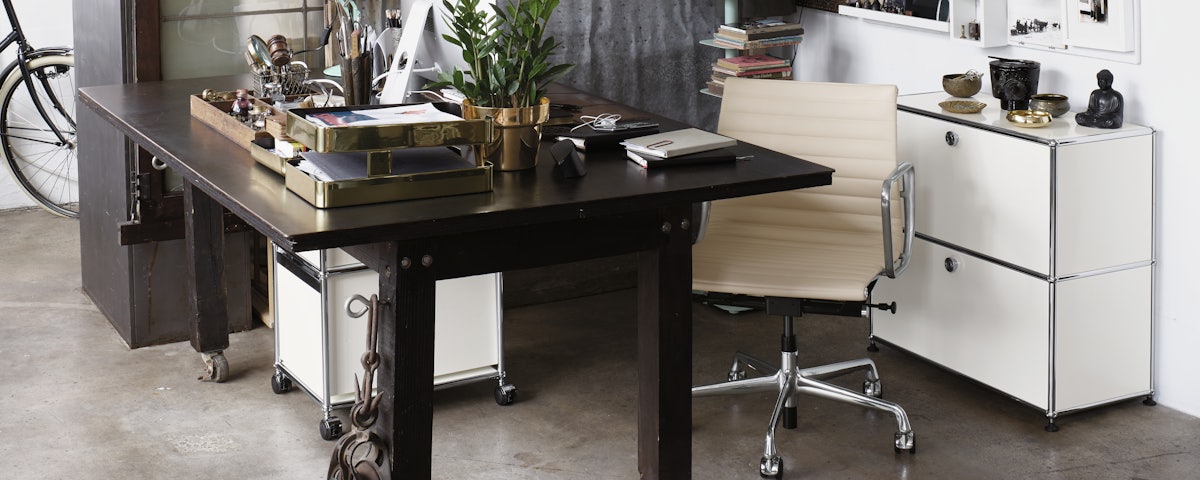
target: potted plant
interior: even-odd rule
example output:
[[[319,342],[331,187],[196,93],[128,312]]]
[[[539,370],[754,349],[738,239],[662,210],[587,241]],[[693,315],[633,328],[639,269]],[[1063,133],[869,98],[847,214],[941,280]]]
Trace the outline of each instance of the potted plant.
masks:
[[[444,35],[445,40],[461,48],[463,57],[470,69],[439,73],[439,81],[426,86],[432,88],[452,86],[464,94],[463,114],[466,119],[492,118],[499,132],[496,142],[482,146],[482,155],[500,170],[521,170],[535,167],[542,126],[549,114],[549,101],[545,95],[547,86],[573,69],[574,64],[552,64],[549,57],[562,45],[546,32],[547,23],[559,0],[500,0],[492,6],[491,15],[479,9],[480,0],[442,0],[447,12],[444,20],[453,34]]]

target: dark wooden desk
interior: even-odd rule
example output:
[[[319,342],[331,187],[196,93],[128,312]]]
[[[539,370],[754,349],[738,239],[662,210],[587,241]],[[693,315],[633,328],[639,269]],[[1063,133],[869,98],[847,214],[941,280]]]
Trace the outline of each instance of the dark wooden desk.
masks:
[[[430,478],[431,472],[434,306],[435,280],[638,252],[639,469],[644,479],[690,479],[691,455],[691,249],[692,205],[697,202],[829,184],[831,169],[744,143],[733,149],[754,159],[730,164],[647,171],[624,159],[624,151],[588,153],[586,177],[571,179],[556,178],[546,148],[536,170],[495,174],[494,192],[334,209],[317,209],[287,190],[279,175],[255,163],[246,151],[189,116],[187,96],[206,89],[229,90],[239,86],[238,77],[230,77],[81,88],[79,98],[131,139],[177,171],[185,181],[189,267],[193,280],[193,345],[199,352],[219,352],[228,346],[220,261],[223,207],[285,249],[294,251],[342,247],[380,273],[380,298],[387,303],[381,314],[380,350],[383,357],[378,384],[382,412],[374,428],[391,446],[393,478]],[[555,100],[591,106],[589,114],[630,109],[582,94],[560,91]],[[684,126],[660,118],[664,130]]]

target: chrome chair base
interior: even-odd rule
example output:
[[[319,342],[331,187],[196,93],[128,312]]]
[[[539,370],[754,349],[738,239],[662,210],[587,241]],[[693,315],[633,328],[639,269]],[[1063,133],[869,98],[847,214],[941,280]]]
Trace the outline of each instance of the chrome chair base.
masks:
[[[796,406],[800,394],[806,394],[893,413],[896,418],[898,427],[894,437],[894,450],[898,453],[905,451],[915,453],[915,437],[905,410],[897,404],[880,398],[883,392],[876,365],[871,359],[861,359],[808,368],[798,368],[796,350],[784,348],[781,352],[780,366],[741,352],[736,352],[728,376],[728,382],[692,387],[692,397],[699,397],[770,391],[778,391],[765,440],[763,456],[760,462],[760,476],[779,479],[782,471],[782,461],[776,449],[775,434],[776,428],[782,418],[785,428],[796,428]],[[867,370],[861,393],[820,380],[847,374],[858,370]],[[764,375],[746,378],[746,368]],[[790,333],[791,317],[784,317],[788,325],[785,330]]]

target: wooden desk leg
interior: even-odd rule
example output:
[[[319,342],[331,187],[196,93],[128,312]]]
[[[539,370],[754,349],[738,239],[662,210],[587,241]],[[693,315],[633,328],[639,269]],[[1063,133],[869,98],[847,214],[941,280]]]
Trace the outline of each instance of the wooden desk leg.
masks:
[[[436,259],[432,252],[432,242],[414,242],[397,244],[393,242],[387,245],[380,268],[380,300],[387,302],[379,318],[379,348],[381,359],[377,387],[380,398],[380,415],[374,431],[391,447],[390,465],[393,479],[431,479],[433,370],[434,366],[435,280],[432,266]]]
[[[225,284],[223,267],[224,247],[223,207],[206,194],[189,183],[184,184],[184,200],[187,266],[189,286],[189,312],[192,326],[191,341],[193,348],[204,356],[207,370],[207,380],[223,382],[228,374],[228,364],[222,352],[228,347],[229,320],[226,304]]]
[[[638,378],[639,384],[638,433],[639,471],[643,479],[661,480],[690,478],[691,456],[691,411],[692,332],[690,296],[692,276],[691,263],[690,206],[662,210],[661,240],[657,249],[640,253],[638,257]]]

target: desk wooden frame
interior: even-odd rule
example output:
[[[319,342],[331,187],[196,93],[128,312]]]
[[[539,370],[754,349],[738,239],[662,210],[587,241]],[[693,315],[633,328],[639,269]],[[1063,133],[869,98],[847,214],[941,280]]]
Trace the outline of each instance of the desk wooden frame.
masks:
[[[647,171],[624,159],[624,151],[588,152],[589,175],[568,180],[554,176],[548,151],[533,171],[496,173],[494,192],[331,209],[316,209],[287,190],[278,174],[258,165],[246,151],[188,115],[188,95],[208,88],[228,90],[247,82],[247,78],[224,77],[82,88],[79,99],[125,135],[176,170],[185,180],[185,215],[191,295],[192,345],[199,352],[219,352],[229,346],[221,261],[225,208],[280,246],[291,251],[341,247],[380,273],[380,293],[387,306],[381,313],[380,351],[384,360],[380,369],[381,420],[373,428],[391,445],[393,478],[431,478],[434,305],[435,280],[638,252],[638,464],[643,479],[682,479],[691,477],[691,267],[692,205],[698,202],[829,184],[832,170],[745,143],[732,148],[739,155],[754,155],[753,160],[732,164]],[[591,115],[621,109],[623,113],[655,119],[667,130],[685,126],[562,87],[552,94],[555,101],[588,106],[582,113]]]

